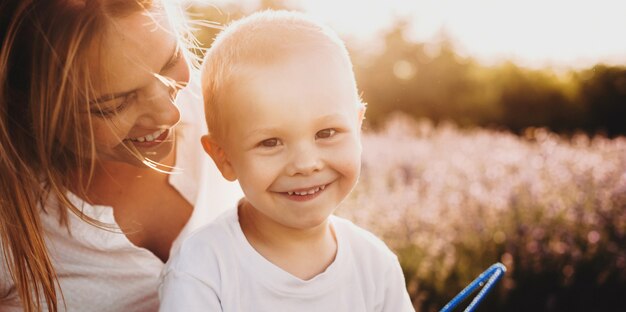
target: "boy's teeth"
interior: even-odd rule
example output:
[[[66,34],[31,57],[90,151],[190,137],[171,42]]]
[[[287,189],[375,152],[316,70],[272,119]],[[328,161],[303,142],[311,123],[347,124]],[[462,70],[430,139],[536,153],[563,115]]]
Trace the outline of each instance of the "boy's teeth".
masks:
[[[287,191],[288,195],[293,195],[293,194],[302,196],[305,195],[310,195],[314,194],[319,191],[324,189],[325,187],[326,186],[321,186],[307,191],[297,192]]]

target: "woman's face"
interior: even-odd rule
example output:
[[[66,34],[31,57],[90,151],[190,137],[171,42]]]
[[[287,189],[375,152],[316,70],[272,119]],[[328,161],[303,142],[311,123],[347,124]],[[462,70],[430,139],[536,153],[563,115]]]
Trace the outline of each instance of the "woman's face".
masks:
[[[113,20],[104,35],[99,48],[93,52],[93,71],[96,75],[95,87],[96,93],[90,104],[89,113],[91,117],[98,160],[121,162],[141,166],[144,157],[157,163],[173,152],[175,138],[173,128],[179,120],[180,114],[174,100],[179,89],[189,81],[189,70],[188,65],[179,47],[176,35],[164,12],[138,12],[125,17]]]

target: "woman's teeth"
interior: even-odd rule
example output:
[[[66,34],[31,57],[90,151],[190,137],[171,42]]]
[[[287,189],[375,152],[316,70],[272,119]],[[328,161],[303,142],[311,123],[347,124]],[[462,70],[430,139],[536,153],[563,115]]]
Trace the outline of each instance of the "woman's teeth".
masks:
[[[146,135],[146,136],[135,138],[129,138],[130,141],[137,142],[151,142],[153,141],[166,131],[168,130],[166,129],[160,129],[162,130],[158,130],[151,134]]]
[[[316,187],[306,191],[296,192],[289,191],[288,194],[289,195],[298,195],[302,196],[307,195],[311,195],[316,193],[321,190],[324,190],[326,185],[324,185],[322,186]]]

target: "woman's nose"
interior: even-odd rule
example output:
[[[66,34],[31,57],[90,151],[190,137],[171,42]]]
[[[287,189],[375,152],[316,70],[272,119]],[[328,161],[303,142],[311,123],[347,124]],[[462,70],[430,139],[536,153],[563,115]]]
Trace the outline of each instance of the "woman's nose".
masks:
[[[154,81],[150,92],[152,95],[148,97],[148,102],[146,106],[146,111],[142,117],[146,127],[168,128],[174,125],[180,120],[180,112],[174,101],[178,93],[188,82],[190,78],[190,74],[188,65],[186,61],[180,61],[171,71],[168,76],[158,74],[154,74]]]
[[[139,122],[143,127],[150,128],[168,128],[176,124],[180,118],[180,112],[175,103],[175,98],[179,88],[175,86],[173,81],[162,81],[164,77],[158,77],[150,90],[151,95],[146,98],[146,102],[143,106],[144,110],[140,118]]]

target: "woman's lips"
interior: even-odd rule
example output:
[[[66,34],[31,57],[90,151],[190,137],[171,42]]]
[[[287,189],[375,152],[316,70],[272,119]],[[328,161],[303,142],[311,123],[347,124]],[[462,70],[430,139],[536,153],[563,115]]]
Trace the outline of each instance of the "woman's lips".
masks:
[[[148,148],[156,146],[160,144],[165,141],[168,137],[170,132],[170,129],[166,129],[166,130],[162,132],[159,136],[152,141],[147,141],[141,142],[134,140],[127,139],[127,141],[131,142],[134,146],[141,148]]]

